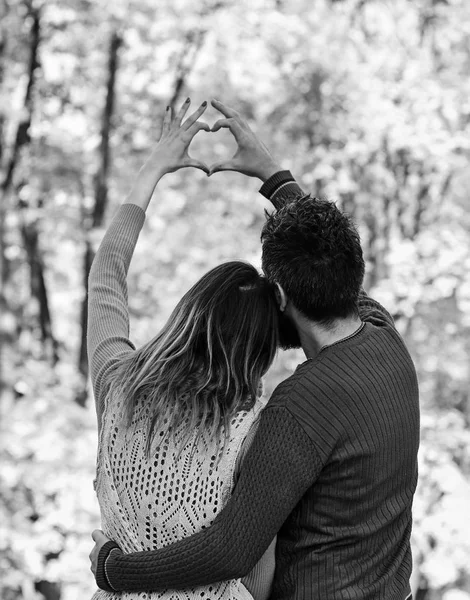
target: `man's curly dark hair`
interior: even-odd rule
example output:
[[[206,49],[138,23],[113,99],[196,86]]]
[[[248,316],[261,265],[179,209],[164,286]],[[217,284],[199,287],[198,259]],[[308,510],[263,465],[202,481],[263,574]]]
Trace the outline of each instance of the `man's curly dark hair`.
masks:
[[[338,209],[334,203],[306,195],[284,206],[268,216],[261,235],[262,247],[262,264],[263,270],[269,281],[279,283],[293,304],[305,317],[325,325],[330,325],[335,319],[357,315],[357,298],[362,285],[365,267],[359,234],[350,217]]]

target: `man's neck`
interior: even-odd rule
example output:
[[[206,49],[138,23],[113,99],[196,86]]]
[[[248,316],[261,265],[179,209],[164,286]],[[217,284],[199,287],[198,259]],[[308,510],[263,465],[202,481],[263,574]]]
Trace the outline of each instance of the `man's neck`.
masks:
[[[351,317],[349,318],[336,320],[333,326],[328,328],[314,322],[302,320],[302,322],[297,324],[300,340],[305,354],[308,359],[313,358],[318,355],[322,348],[333,344],[353,335],[362,325],[361,320],[357,317]]]

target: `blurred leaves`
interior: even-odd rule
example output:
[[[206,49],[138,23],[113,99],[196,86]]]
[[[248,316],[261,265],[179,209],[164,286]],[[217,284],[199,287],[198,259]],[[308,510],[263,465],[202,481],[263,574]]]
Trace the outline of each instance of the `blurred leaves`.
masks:
[[[92,487],[96,442],[93,406],[82,409],[72,400],[83,385],[77,370],[83,290],[83,255],[88,241],[95,250],[104,231],[89,229],[99,152],[101,119],[106,92],[107,51],[113,31],[122,36],[111,141],[108,219],[131,188],[132,180],[158,135],[164,106],[191,96],[194,104],[217,96],[243,113],[281,163],[295,173],[306,189],[336,201],[358,222],[368,264],[367,287],[394,315],[419,371],[423,416],[420,483],[415,505],[415,554],[421,600],[456,599],[470,589],[468,512],[470,463],[468,431],[470,412],[470,213],[468,209],[470,95],[469,64],[470,4],[464,0],[303,0],[179,1],[122,0],[114,1],[0,0],[0,181],[4,179],[19,122],[24,118],[32,10],[40,10],[41,36],[28,142],[19,155],[11,191],[1,199],[0,253],[2,258],[0,337],[2,391],[0,446],[0,596],[9,600],[59,593],[66,600],[90,594],[94,586],[88,571],[89,534],[100,522]],[[185,169],[164,179],[156,192],[131,268],[129,282],[133,340],[140,345],[158,330],[182,294],[209,268],[226,259],[241,258],[260,266],[259,234],[267,204],[256,192],[259,183],[229,172],[208,177]],[[59,362],[53,367],[40,331],[40,307],[29,286],[32,272],[21,229],[32,224],[37,234]],[[190,149],[192,154],[210,162],[233,153],[235,143],[225,131],[213,136],[200,134]],[[302,359],[301,353],[281,353],[265,384],[269,393]],[[219,115],[210,107],[204,119],[212,125]]]

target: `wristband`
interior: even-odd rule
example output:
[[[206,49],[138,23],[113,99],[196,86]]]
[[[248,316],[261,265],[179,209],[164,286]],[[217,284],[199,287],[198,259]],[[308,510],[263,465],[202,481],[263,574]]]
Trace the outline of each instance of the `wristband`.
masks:
[[[106,562],[111,552],[116,549],[122,552],[119,546],[116,542],[112,541],[107,541],[101,548],[98,555],[97,565],[97,569],[95,577],[98,587],[103,590],[112,592],[116,591],[111,585],[108,579],[106,571]]]
[[[281,187],[287,183],[295,183],[295,180],[292,174],[289,170],[283,170],[285,171],[280,171],[271,176],[262,186],[258,192],[269,199],[278,191],[280,187]]]

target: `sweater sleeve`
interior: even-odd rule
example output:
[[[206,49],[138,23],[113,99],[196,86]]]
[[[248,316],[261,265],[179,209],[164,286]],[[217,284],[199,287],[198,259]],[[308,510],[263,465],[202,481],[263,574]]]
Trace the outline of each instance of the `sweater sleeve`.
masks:
[[[265,182],[258,192],[271,201],[275,208],[279,209],[285,204],[305,196],[305,193],[297,183],[289,170],[277,172]]]
[[[96,579],[99,587],[111,591],[157,591],[171,588],[178,589],[207,585],[213,582],[243,577],[254,567],[284,522],[306,491],[316,479],[322,467],[322,462],[310,438],[286,407],[268,407],[262,413],[257,434],[248,452],[231,499],[209,527],[194,535],[158,550],[124,554],[110,542],[100,549]]]
[[[251,594],[255,600],[269,597],[273,582],[275,566],[275,551],[277,536],[275,536],[270,545],[256,565],[242,580],[242,582]],[[255,438],[258,428],[261,415],[260,413],[253,423],[247,435],[237,456],[234,474],[234,483],[238,480],[243,462]]]
[[[126,278],[129,266],[139,234],[145,219],[145,212],[134,204],[123,204],[113,219],[99,247],[90,270],[88,289],[88,310],[87,341],[88,357],[99,427],[101,423],[101,417],[104,407],[106,374],[119,356],[136,349],[129,339],[129,322]]]
[[[395,327],[393,318],[385,308],[378,302],[366,294],[365,290],[361,290],[358,299],[358,308],[360,319],[364,322],[369,322],[377,326],[388,326]]]

